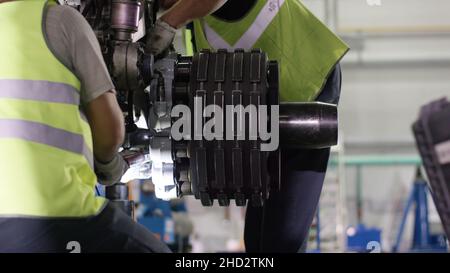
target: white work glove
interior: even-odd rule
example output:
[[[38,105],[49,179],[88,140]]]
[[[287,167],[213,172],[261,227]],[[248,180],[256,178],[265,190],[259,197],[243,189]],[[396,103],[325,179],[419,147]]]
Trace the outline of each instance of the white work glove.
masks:
[[[146,180],[151,179],[151,163],[149,162],[144,162],[146,163],[135,164],[130,166],[130,168],[126,171],[122,177],[120,182],[123,183],[127,183],[134,180]]]
[[[126,161],[121,154],[117,153],[111,161],[107,163],[102,163],[95,159],[94,165],[95,167],[95,173],[97,174],[98,182],[103,185],[110,186],[118,182],[120,182],[121,178],[125,172],[129,169],[129,165]]]
[[[123,151],[123,155],[125,159],[129,164],[130,168],[125,172],[121,179],[121,183],[127,183],[133,180],[139,179],[142,180],[146,180],[151,178],[151,164],[150,159],[148,154],[145,154],[140,151]]]
[[[160,19],[158,19],[155,23],[154,27],[149,34],[147,40],[146,53],[152,54],[156,56],[160,54],[170,46],[173,41],[174,37],[176,33],[176,29]]]

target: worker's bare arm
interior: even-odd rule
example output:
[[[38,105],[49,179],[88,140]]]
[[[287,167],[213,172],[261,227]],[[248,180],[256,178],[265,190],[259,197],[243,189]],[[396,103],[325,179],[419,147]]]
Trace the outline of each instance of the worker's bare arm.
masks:
[[[209,14],[218,8],[222,4],[227,1],[221,0],[181,0],[177,1],[169,0],[164,0],[164,7],[172,7],[160,18],[174,28],[179,28],[190,22],[195,19],[203,17]]]
[[[116,97],[114,92],[107,92],[93,100],[87,105],[86,114],[92,131],[94,148],[94,154],[97,160],[104,163],[111,161],[117,153],[120,146],[124,140],[124,124],[122,112],[117,102]]]

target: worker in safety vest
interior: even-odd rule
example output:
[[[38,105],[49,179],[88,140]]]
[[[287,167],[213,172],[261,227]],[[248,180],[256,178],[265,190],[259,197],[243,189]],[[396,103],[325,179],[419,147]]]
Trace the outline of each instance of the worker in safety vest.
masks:
[[[42,0],[0,1],[0,81],[0,252],[170,252],[167,247],[142,226],[136,223],[122,211],[95,194],[96,173],[101,184],[109,185],[118,182],[129,165],[117,151],[124,139],[124,126],[123,115],[116,99],[114,87],[103,59],[98,42],[91,28],[78,11],[66,6],[59,6],[56,2]]]
[[[280,100],[286,102],[300,102],[317,101],[337,103],[339,99],[341,83],[341,71],[338,63],[348,50],[348,46],[332,32],[319,20],[298,0],[230,0],[226,1],[216,1],[215,12],[207,16],[193,21],[194,46],[198,52],[203,49],[244,49],[259,48],[268,54],[269,59],[277,60],[280,67]],[[306,238],[318,204],[328,162],[330,148],[315,150],[282,150],[282,180],[280,192],[273,193],[263,208],[248,207],[246,216],[245,241],[247,251],[252,252],[266,251],[285,252],[305,251]],[[159,42],[151,45],[150,51],[155,54],[161,53],[172,41],[175,29],[180,28],[193,19],[189,12],[179,13],[179,6],[195,6],[195,0],[162,0],[162,6],[170,9],[158,20],[153,36],[159,38]]]

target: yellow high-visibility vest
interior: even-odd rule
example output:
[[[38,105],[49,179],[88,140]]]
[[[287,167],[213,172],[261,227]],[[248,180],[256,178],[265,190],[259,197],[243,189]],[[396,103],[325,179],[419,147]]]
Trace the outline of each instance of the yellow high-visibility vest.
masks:
[[[56,58],[47,45],[43,19],[48,7],[57,3],[43,0],[28,0],[7,2],[0,4],[0,36],[3,40],[0,44],[0,217],[21,216],[46,217],[83,217],[97,214],[105,204],[105,199],[95,196],[94,189],[97,180],[93,168],[93,147],[91,131],[88,123],[80,110],[80,80]]]
[[[279,62],[280,72],[280,100],[293,102],[300,101],[313,101],[318,95],[324,86],[329,75],[336,65],[349,49],[347,45],[331,31],[319,20],[298,0],[258,0],[255,5],[244,18],[234,22],[225,21],[211,15],[194,21],[195,44],[198,50],[205,49],[211,49],[216,50],[222,48],[231,50],[239,48],[247,50],[254,48],[259,48],[266,52],[269,58]]]

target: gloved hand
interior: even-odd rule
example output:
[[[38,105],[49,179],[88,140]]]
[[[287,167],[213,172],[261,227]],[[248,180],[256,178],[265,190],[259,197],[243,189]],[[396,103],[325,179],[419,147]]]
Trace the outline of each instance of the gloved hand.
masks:
[[[159,18],[155,23],[154,27],[151,31],[147,39],[146,53],[150,53],[156,56],[160,54],[171,45],[172,42],[176,33],[176,29],[171,26]]]
[[[127,183],[130,181],[137,179],[147,179],[151,178],[151,163],[148,156],[142,151],[136,150],[126,150],[121,152],[124,158],[128,163],[130,167],[124,174],[121,179],[121,183]]]
[[[124,173],[129,169],[129,165],[127,161],[123,157],[121,154],[117,153],[111,161],[107,163],[102,163],[95,159],[94,164],[95,168],[95,172],[97,175],[100,184],[107,186],[109,186],[119,182]]]

